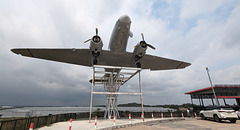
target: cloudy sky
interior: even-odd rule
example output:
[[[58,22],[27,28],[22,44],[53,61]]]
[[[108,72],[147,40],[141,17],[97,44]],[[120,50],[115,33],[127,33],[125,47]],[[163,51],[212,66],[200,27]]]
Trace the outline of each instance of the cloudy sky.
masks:
[[[142,83],[144,104],[175,104],[190,103],[190,96],[183,93],[210,86],[205,68],[207,65],[210,69],[210,73],[214,84],[240,84],[240,1],[236,0],[184,0],[180,1],[168,0],[93,0],[89,1],[69,0],[0,0],[0,70],[1,74],[0,79],[0,105],[16,105],[79,106],[89,106],[91,84],[87,81],[91,79],[92,69],[87,67],[42,60],[19,56],[11,52],[10,49],[23,47],[46,48],[88,48],[89,44],[83,44],[84,41],[92,37],[95,33],[95,28],[99,27],[99,32],[104,44],[103,48],[108,50],[108,44],[112,30],[116,21],[121,15],[126,14],[130,16],[132,21],[131,30],[134,34],[133,38],[129,38],[127,51],[133,51],[133,47],[141,40],[141,33],[144,33],[145,40],[155,46],[156,50],[147,50],[148,54],[189,62],[193,65],[185,69],[179,70],[152,71],[144,70],[142,73]],[[138,78],[134,78],[125,85],[121,87],[120,91],[125,91],[138,92]],[[141,98],[132,96],[119,96],[119,103],[139,102]],[[105,95],[94,96],[94,105],[105,104]]]

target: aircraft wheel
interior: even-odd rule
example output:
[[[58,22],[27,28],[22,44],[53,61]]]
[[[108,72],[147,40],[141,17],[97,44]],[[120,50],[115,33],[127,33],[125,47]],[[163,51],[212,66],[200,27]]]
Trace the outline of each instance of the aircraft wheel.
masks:
[[[141,68],[141,63],[137,62],[139,63],[136,63],[137,68]]]
[[[97,65],[97,59],[93,59],[93,64],[96,65]]]
[[[95,58],[99,57],[100,53],[101,52],[94,53],[96,52],[92,52],[93,57]]]
[[[137,55],[135,55],[134,58],[135,61],[137,61],[141,58]]]

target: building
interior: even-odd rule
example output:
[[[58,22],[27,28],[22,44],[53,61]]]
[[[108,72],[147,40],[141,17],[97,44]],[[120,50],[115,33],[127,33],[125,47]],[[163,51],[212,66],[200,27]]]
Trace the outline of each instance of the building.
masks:
[[[216,96],[216,100],[213,92],[212,87],[209,87],[192,91],[184,93],[186,94],[190,94],[191,100],[193,107],[194,111],[199,111],[205,109],[204,100],[202,99],[211,99],[212,105],[214,106],[218,104],[219,104],[219,99],[222,99],[224,103],[223,105],[221,103],[220,105],[225,106],[229,106],[228,105],[225,99],[235,99],[236,101],[236,105],[232,105],[233,108],[235,109],[239,109],[240,105],[240,85],[214,85],[213,88],[215,92]],[[199,101],[199,105],[194,105],[193,102],[194,99]]]

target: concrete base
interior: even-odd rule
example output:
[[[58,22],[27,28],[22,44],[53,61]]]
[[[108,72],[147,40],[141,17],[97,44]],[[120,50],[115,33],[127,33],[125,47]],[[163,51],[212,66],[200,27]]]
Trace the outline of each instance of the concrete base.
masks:
[[[101,119],[97,121],[97,128],[95,129],[102,130],[111,130],[128,127],[139,125],[145,125],[157,123],[173,121],[182,120],[186,120],[183,118],[165,118],[163,119],[159,118],[155,118],[153,119],[145,119],[145,121],[143,121],[140,119],[132,119],[130,124],[128,119],[116,119],[115,124],[116,124],[114,127],[114,123],[113,119]],[[89,121],[87,120],[73,120],[72,123],[72,130],[77,130],[81,129],[86,130],[94,130],[95,128],[95,123],[93,119],[89,124]],[[67,122],[60,122],[50,125],[52,126],[46,126],[38,129],[41,130],[65,130],[69,128],[69,121],[65,121]]]

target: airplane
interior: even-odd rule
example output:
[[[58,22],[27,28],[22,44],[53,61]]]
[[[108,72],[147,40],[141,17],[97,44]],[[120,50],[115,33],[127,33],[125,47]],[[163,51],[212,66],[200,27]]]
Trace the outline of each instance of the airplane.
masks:
[[[156,56],[146,54],[147,47],[154,49],[156,48],[149,44],[145,40],[142,33],[142,39],[134,48],[134,52],[127,52],[126,49],[129,37],[133,37],[133,33],[130,30],[131,20],[128,15],[123,15],[118,19],[112,32],[109,44],[109,50],[102,50],[103,44],[102,40],[98,34],[98,30],[96,27],[96,34],[90,39],[84,42],[85,43],[90,42],[89,49],[64,48],[21,48],[11,49],[12,52],[19,54],[23,56],[42,59],[73,64],[81,65],[90,67],[94,65],[121,66],[119,67],[135,67],[143,69],[158,70],[178,69],[182,69],[192,64],[186,62],[174,60]]]
[[[63,48],[54,48],[56,49],[48,48],[21,48],[11,49],[12,52],[19,54],[23,56],[42,59],[60,62],[92,67],[96,65],[120,67],[120,68],[114,68],[105,67],[104,70],[106,73],[99,79],[94,79],[94,82],[100,82],[104,84],[104,88],[106,92],[106,108],[104,116],[106,119],[107,115],[109,118],[116,114],[117,118],[120,117],[118,112],[117,105],[117,100],[118,94],[115,93],[119,91],[119,87],[121,86],[137,73],[135,73],[126,80],[119,79],[120,72],[122,67],[136,68],[141,69],[148,69],[152,71],[159,70],[178,69],[182,69],[192,64],[186,62],[155,56],[146,54],[147,48],[156,49],[152,45],[148,44],[144,39],[143,33],[142,35],[142,39],[134,48],[133,52],[127,52],[126,49],[129,37],[133,37],[133,34],[130,30],[131,20],[128,15],[122,15],[117,21],[112,32],[109,44],[109,50],[102,50],[103,44],[102,40],[98,34],[98,30],[96,27],[96,34],[90,39],[84,42],[85,43],[90,42],[89,49]],[[90,111],[89,122],[91,118],[92,95],[91,97]],[[93,79],[89,81],[92,83]],[[91,92],[93,94],[93,87]],[[143,107],[143,102],[142,104],[142,109]],[[142,97],[141,100],[142,103]]]

